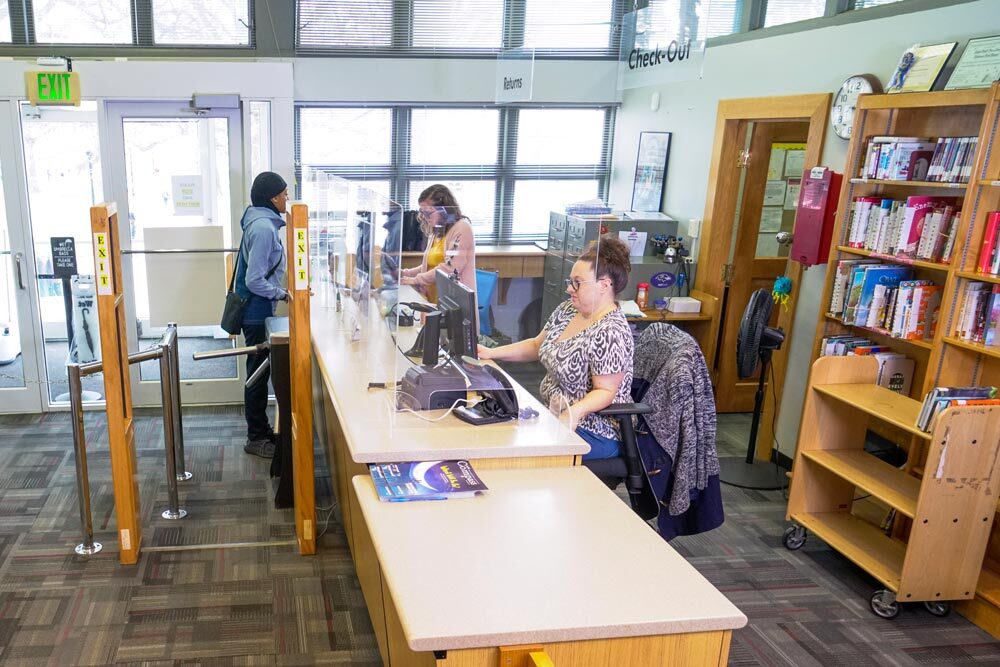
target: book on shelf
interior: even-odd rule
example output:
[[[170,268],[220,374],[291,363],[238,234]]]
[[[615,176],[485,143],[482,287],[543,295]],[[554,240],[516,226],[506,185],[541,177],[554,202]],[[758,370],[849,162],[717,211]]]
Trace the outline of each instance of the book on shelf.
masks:
[[[379,464],[370,464],[369,468],[379,499],[388,502],[398,502],[422,500],[441,500],[471,496],[487,490],[486,486],[475,472],[468,460],[447,460],[441,461],[406,462]]]
[[[911,388],[915,365],[915,361],[900,353],[888,351],[882,351],[874,354],[878,367],[877,384],[908,397]]]
[[[995,285],[979,282],[970,282],[965,285],[962,295],[962,304],[954,333],[955,337],[961,340],[993,346],[999,344],[997,330],[1000,325],[1000,285]]]
[[[958,208],[959,201],[957,197],[912,196],[902,200],[873,196],[857,197],[852,203],[847,241],[848,246],[903,260],[921,260],[941,263],[945,262],[946,248],[950,260],[950,240],[954,237],[960,212]]]
[[[978,273],[995,275],[1000,273],[1000,211],[993,211],[988,214],[976,269]]]
[[[877,326],[874,316],[869,323],[869,311],[871,310],[877,288],[880,288],[881,299],[884,312],[885,293],[888,288],[896,289],[901,281],[911,279],[913,271],[909,267],[889,264],[868,265],[862,273],[860,292],[855,306],[853,320],[846,321],[855,325],[873,327]]]
[[[929,432],[934,416],[945,408],[950,406],[952,401],[961,400],[991,400],[996,399],[996,387],[988,386],[982,387],[976,386],[974,387],[935,387],[926,394],[917,418],[916,427],[925,432]]]
[[[832,289],[832,295],[828,311],[835,317],[842,317],[845,303],[845,297],[850,287],[851,271],[854,266],[861,264],[869,264],[878,263],[878,260],[872,259],[845,259],[838,261],[837,269]]]
[[[906,181],[967,182],[971,175],[972,163],[978,141],[978,137],[942,137],[935,139],[925,137],[875,136],[869,140],[860,176],[867,179]]]

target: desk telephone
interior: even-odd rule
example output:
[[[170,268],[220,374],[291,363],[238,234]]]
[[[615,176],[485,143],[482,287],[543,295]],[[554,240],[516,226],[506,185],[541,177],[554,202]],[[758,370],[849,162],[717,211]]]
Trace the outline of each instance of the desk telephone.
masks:
[[[513,420],[518,418],[518,404],[516,393],[507,377],[496,368],[490,365],[481,365],[478,367],[488,375],[496,386],[492,388],[480,388],[475,390],[481,395],[481,400],[472,406],[459,406],[455,408],[454,414],[461,420],[474,425],[481,425],[490,424]]]

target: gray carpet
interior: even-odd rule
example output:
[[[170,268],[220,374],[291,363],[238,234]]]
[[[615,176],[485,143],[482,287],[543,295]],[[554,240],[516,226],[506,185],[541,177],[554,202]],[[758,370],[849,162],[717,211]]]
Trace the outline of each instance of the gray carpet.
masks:
[[[341,527],[333,514],[315,557],[299,557],[292,546],[145,553],[137,566],[119,566],[116,561],[108,453],[103,413],[89,412],[86,417],[95,527],[107,551],[85,560],[71,552],[80,538],[69,420],[67,414],[0,416],[0,664],[13,666],[120,665],[379,665],[374,638]],[[676,539],[671,544],[748,615],[751,624],[733,635],[730,664],[739,666],[882,665],[1000,665],[1000,643],[959,616],[932,617],[919,605],[905,606],[896,621],[879,620],[867,608],[867,597],[878,584],[812,536],[800,551],[790,553],[781,544],[785,504],[780,492],[763,493],[723,487],[727,523],[708,534]],[[161,421],[154,411],[138,411],[135,425],[145,544],[158,546],[251,540],[285,541],[292,537],[292,512],[273,510],[266,462],[243,454],[244,423],[239,408],[185,408],[185,440],[194,482],[182,485],[182,504],[192,515],[178,523],[158,518],[166,502]],[[724,415],[719,418],[720,450],[745,448],[747,415]],[[317,506],[330,507],[330,486],[321,448],[317,448]]]

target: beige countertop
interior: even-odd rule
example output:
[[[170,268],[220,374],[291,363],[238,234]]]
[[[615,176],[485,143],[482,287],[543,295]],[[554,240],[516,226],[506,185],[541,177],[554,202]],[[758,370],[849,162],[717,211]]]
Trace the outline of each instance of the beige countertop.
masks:
[[[519,405],[533,407],[540,415],[530,422],[509,422],[484,426],[472,426],[451,415],[430,423],[415,415],[394,410],[393,392],[383,389],[368,389],[369,383],[397,382],[412,364],[397,348],[373,301],[367,317],[359,315],[357,305],[348,298],[342,298],[342,312],[336,312],[334,293],[328,283],[317,284],[310,304],[313,351],[328,392],[341,419],[351,457],[358,463],[372,463],[416,460],[502,458],[583,455],[590,447],[562,421],[554,416],[522,387],[513,381]],[[445,411],[422,411],[421,416],[431,419],[441,417]],[[413,339],[415,326],[400,334],[401,338]]]
[[[478,471],[490,490],[476,497],[434,502],[387,503],[378,500],[370,477],[354,476],[353,483],[408,644],[413,651],[424,651],[727,630],[745,626],[746,616],[587,469],[578,467]]]

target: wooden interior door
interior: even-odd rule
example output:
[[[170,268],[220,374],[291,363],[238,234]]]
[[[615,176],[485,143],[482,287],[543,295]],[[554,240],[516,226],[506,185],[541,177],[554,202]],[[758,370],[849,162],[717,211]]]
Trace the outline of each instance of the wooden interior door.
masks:
[[[758,120],[741,122],[738,136],[747,138],[748,151],[743,155],[742,196],[738,197],[730,250],[731,261],[725,288],[717,358],[718,365],[716,400],[718,412],[748,412],[753,410],[758,377],[740,379],[737,373],[736,350],[741,317],[752,293],[762,288],[770,292],[777,277],[788,274],[789,245],[775,244],[774,239],[777,231],[792,232],[795,209],[790,207],[793,199],[797,202],[797,193],[793,189],[795,179],[801,177],[810,125],[807,119],[799,120]],[[780,306],[774,306],[770,326],[778,326]],[[791,320],[787,324],[786,339],[791,340]],[[781,156],[780,165],[773,160],[773,156]]]

